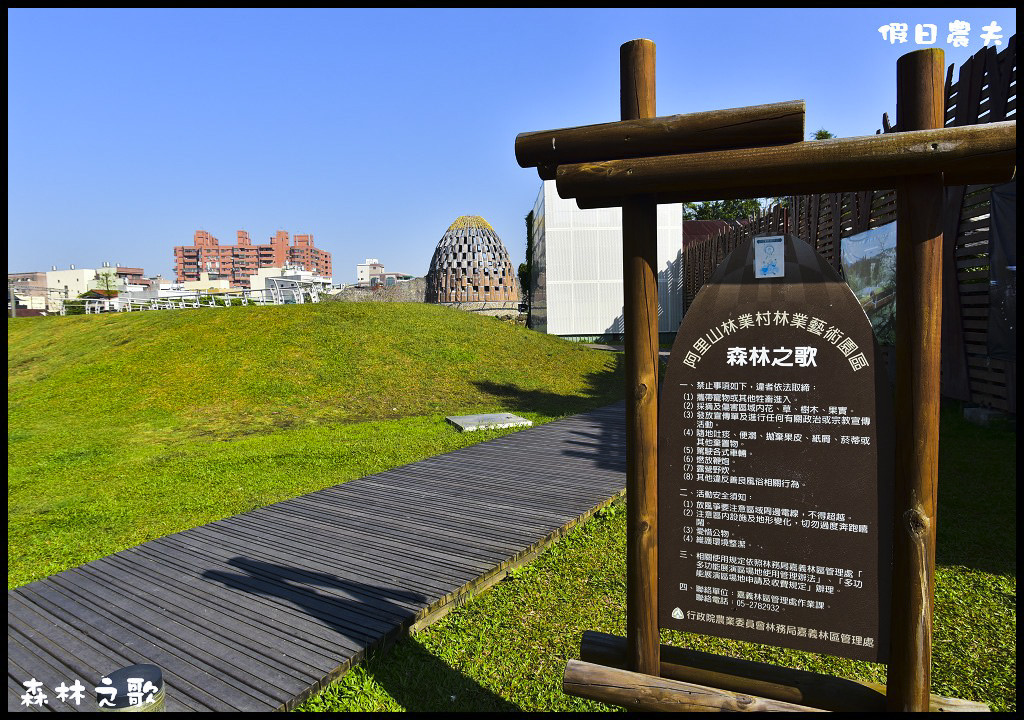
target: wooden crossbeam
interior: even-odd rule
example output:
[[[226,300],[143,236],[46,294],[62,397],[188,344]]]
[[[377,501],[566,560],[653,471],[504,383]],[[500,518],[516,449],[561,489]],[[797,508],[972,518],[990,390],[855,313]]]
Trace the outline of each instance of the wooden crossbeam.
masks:
[[[882,684],[858,681],[758,662],[726,657],[685,648],[660,645],[660,676],[666,679],[713,687],[728,691],[832,711],[848,711],[883,712],[886,705],[886,687]],[[579,657],[585,662],[617,668],[626,668],[626,638],[584,630]],[[932,693],[930,697],[930,710],[936,712],[989,712],[990,708],[984,703],[947,697]]]
[[[542,179],[555,179],[555,166],[573,163],[674,154],[691,152],[795,143],[804,140],[805,104],[801,99],[786,102],[669,116],[636,119],[553,130],[522,133],[515,138],[515,157],[521,167],[537,167]]]
[[[845,192],[897,185],[900,177],[943,172],[945,185],[1002,182],[1013,178],[1016,159],[1016,121],[1006,121],[989,124],[806,142],[778,146],[561,165],[557,169],[557,191],[562,198],[576,198],[580,207],[618,207],[626,197],[649,196],[659,203],[827,192]]]
[[[616,705],[635,711],[701,712],[710,711],[725,711],[824,712],[811,707],[690,683],[569,659],[563,677],[563,693]]]

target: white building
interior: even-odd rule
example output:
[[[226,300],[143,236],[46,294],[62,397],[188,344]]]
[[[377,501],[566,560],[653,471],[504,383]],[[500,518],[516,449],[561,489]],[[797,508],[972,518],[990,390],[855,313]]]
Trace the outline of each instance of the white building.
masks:
[[[63,293],[65,298],[74,298],[96,287],[97,269],[77,268],[72,264],[68,270],[57,270],[55,266],[46,273],[46,284],[48,288],[55,289]]]
[[[8,273],[8,308],[12,301],[12,295],[15,299],[16,307],[37,310],[48,310],[48,298],[55,294],[48,289],[46,282],[46,272],[41,272]]]
[[[47,295],[35,294],[24,294],[16,289],[13,289],[9,295],[13,293],[17,309],[44,310],[49,310],[53,303]],[[8,308],[11,307],[10,302],[12,302],[8,296]]]
[[[364,264],[357,264],[357,283],[369,283],[372,275],[379,275],[384,273],[384,265],[377,259],[371,258],[367,258]]]
[[[158,285],[158,292],[157,297],[161,298],[176,297],[180,296],[185,292],[184,283],[179,283],[175,281],[168,282],[160,282]]]
[[[541,332],[568,337],[615,340],[623,334],[622,208],[580,210],[573,199],[565,200],[558,196],[554,181],[544,181],[533,211],[533,291],[531,299],[531,326]],[[675,333],[682,319],[683,310],[682,239],[682,204],[658,205],[657,212],[657,260],[659,307],[659,333]]]
[[[141,278],[141,269],[127,269],[117,265],[113,266],[108,262],[103,262],[99,268],[76,268],[73,264],[66,270],[58,270],[56,266],[46,273],[46,285],[51,292],[58,293],[67,298],[74,298],[83,293],[92,290],[99,290],[125,292],[136,285],[130,277]],[[139,273],[139,275],[126,275],[125,271],[132,273]]]
[[[257,274],[249,276],[251,290],[258,290],[269,289],[270,285],[269,278],[277,278],[273,283],[279,287],[298,287],[302,285],[316,284],[325,290],[332,288],[333,282],[332,278],[320,276],[308,271],[292,266],[286,266],[282,268],[273,267],[257,269]]]
[[[232,290],[231,281],[218,275],[213,279],[210,278],[210,274],[205,272],[201,272],[199,280],[184,281],[181,285],[186,293],[191,292],[197,292],[215,294],[225,293]]]

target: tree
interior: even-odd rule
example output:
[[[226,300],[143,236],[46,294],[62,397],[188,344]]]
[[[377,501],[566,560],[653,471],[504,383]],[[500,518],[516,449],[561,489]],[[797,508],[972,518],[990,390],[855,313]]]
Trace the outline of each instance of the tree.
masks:
[[[814,133],[813,140],[817,140],[830,139],[835,137],[831,132],[823,128],[821,128]]]
[[[529,305],[532,293],[532,289],[531,285],[533,273],[533,228],[534,214],[532,210],[525,216],[526,232],[526,262],[519,264],[518,273],[522,295],[520,302],[527,303],[529,312]]]
[[[112,268],[103,268],[97,271],[95,283],[96,283],[96,289],[109,293],[117,291],[118,287],[118,283],[116,275],[116,271]]]
[[[683,220],[742,220],[755,216],[761,207],[759,200],[754,198],[717,201],[706,201],[698,203],[685,203],[683,209]]]

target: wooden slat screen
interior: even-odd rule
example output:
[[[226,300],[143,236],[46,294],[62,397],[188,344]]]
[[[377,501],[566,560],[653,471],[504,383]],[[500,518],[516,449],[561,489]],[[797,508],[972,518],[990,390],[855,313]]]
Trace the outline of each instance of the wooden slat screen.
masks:
[[[989,228],[992,185],[948,188],[946,201],[942,340],[942,395],[1015,413],[1016,363],[988,358],[987,347]],[[687,240],[684,244],[684,309],[688,307],[723,258],[743,240],[763,232],[790,232],[810,243],[839,271],[841,239],[896,220],[895,192],[892,188],[857,193],[823,194],[788,198],[789,210],[777,204],[753,217],[746,224]],[[1015,34],[1001,51],[996,47],[983,48],[961,66],[954,83],[954,67],[950,65],[946,80],[946,127],[961,126],[1016,119],[1016,38]],[[888,115],[882,115],[885,132],[898,131],[898,127],[890,127]]]

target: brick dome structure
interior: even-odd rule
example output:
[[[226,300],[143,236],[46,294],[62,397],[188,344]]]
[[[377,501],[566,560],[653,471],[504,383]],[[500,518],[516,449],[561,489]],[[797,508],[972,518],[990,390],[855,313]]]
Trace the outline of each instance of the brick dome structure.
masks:
[[[426,279],[426,302],[448,304],[470,304],[474,310],[517,310],[520,296],[517,275],[501,240],[486,220],[478,216],[461,216],[452,223],[439,242],[434,252]]]

